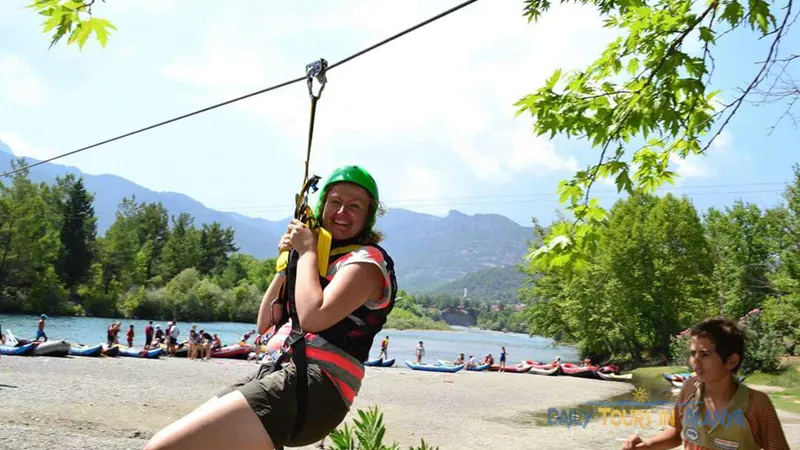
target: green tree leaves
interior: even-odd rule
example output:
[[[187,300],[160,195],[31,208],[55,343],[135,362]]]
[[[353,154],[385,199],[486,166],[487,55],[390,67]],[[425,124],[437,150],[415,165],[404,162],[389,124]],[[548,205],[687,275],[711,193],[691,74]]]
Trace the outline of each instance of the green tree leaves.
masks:
[[[606,225],[599,227],[594,240],[599,246],[583,267],[564,272],[558,263],[536,269],[528,268],[529,286],[522,292],[528,304],[525,314],[529,321],[532,333],[576,343],[585,354],[606,358],[627,353],[634,360],[640,359],[644,352],[669,354],[670,336],[707,312],[705,302],[709,292],[708,281],[712,268],[702,225],[692,205],[686,200],[668,196],[663,199],[638,193],[627,200],[617,202],[611,210]]]
[[[579,0],[575,3],[595,6],[604,17],[604,26],[620,33],[588,67],[567,73],[558,68],[537,90],[516,101],[517,114],[530,113],[535,134],[580,139],[599,152],[595,163],[559,184],[560,199],[574,219],[572,223],[551,227],[551,235],[530,257],[534,266],[571,270],[582,267],[597,247],[595,229],[603,224],[601,208],[590,203],[592,186],[598,179],[611,178],[621,194],[651,193],[666,183],[673,183],[677,175],[669,166],[674,159],[702,154],[736,111],[746,95],[763,80],[763,72],[776,62],[776,44],[770,51],[762,69],[748,88],[732,103],[720,106],[713,101],[718,91],[710,90],[714,50],[724,35],[739,27],[749,28],[759,39],[770,35],[777,43],[786,32],[789,10],[780,24],[773,13],[782,5],[759,0],[743,2],[714,0],[699,4],[690,0],[657,0],[650,2],[638,0]],[[549,0],[525,0],[524,16],[532,23],[552,6]],[[692,41],[700,44],[700,54],[693,54],[687,49]]]
[[[98,42],[104,48],[112,30],[116,30],[115,26],[108,20],[100,18],[92,17],[92,8],[96,0],[79,1],[73,0],[35,0],[26,7],[33,9],[46,18],[42,25],[42,33],[52,33],[50,48],[54,46],[65,36],[69,36],[67,40],[68,45],[77,43],[81,50],[93,32]]]

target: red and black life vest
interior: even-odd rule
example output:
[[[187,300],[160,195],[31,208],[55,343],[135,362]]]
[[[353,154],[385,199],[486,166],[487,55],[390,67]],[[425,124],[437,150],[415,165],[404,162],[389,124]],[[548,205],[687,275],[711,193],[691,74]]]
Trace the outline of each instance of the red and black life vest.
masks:
[[[391,296],[388,306],[374,311],[363,304],[351,314],[329,328],[316,334],[345,351],[362,363],[367,360],[374,338],[381,330],[394,306],[397,290],[397,285],[393,260],[383,248],[376,244],[368,244],[381,252],[387,265],[391,286]],[[284,345],[292,347],[291,353],[284,352],[274,361],[272,370],[276,371],[281,369],[283,363],[290,355],[297,368],[297,417],[292,435],[296,434],[304,424],[307,399],[307,389],[301,387],[307,386],[307,366],[305,333],[297,315],[294,293],[297,267],[297,253],[292,249],[286,270],[287,277],[280,301],[285,305],[284,313],[275,327],[276,332],[291,318],[293,327]],[[346,241],[334,241],[331,246],[329,261],[329,267],[345,254],[355,248],[357,239]],[[331,281],[320,275],[321,286],[323,290]]]
[[[371,245],[381,252],[386,262],[390,277],[391,298],[387,306],[379,309],[371,309],[363,304],[348,316],[331,327],[319,333],[325,340],[347,352],[362,363],[367,360],[375,337],[382,329],[394,306],[397,289],[397,285],[394,271],[393,262],[384,249],[377,245]],[[321,276],[322,289],[330,282]],[[339,258],[333,257],[330,263],[331,265]]]

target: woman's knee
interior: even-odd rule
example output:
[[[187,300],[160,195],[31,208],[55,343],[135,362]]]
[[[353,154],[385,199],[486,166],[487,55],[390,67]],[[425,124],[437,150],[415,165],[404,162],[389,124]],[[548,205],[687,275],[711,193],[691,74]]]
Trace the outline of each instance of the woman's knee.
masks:
[[[225,448],[271,450],[275,448],[272,441],[256,415],[240,392],[234,391],[220,398],[213,398],[180,419],[158,432],[146,445],[145,450],[174,450],[189,449],[193,450]]]

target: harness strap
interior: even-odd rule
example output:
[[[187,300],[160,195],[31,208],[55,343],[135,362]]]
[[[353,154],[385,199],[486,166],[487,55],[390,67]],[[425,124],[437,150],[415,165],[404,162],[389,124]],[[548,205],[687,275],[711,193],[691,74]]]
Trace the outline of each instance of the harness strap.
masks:
[[[297,371],[297,382],[296,389],[297,409],[295,423],[290,436],[295,437],[305,422],[308,396],[307,358],[305,333],[302,329],[297,312],[295,300],[295,284],[297,269],[297,252],[292,250],[288,259],[286,279],[281,296],[281,303],[285,304],[286,308],[279,322],[275,324],[276,333],[289,319],[293,320],[290,333],[284,342],[282,354],[273,362],[270,372],[275,372],[282,369],[282,365],[291,357],[295,364]],[[362,245],[343,245],[330,250],[330,259],[334,260],[340,256],[357,249]],[[320,281],[323,290],[328,283],[328,280],[321,276]]]

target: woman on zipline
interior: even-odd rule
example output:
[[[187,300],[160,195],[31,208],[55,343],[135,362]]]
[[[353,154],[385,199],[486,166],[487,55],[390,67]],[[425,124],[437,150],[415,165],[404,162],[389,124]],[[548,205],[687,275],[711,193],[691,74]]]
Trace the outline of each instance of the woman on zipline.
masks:
[[[158,432],[147,445],[147,450],[164,449],[253,449],[266,450],[308,445],[320,441],[343,421],[361,386],[366,361],[375,336],[380,332],[393,306],[397,289],[392,260],[379,245],[382,236],[373,230],[377,213],[380,209],[378,188],[370,173],[357,166],[346,166],[334,171],[321,190],[315,214],[321,225],[332,234],[332,242],[327,273],[321,277],[318,268],[317,235],[302,223],[293,219],[278,246],[279,251],[293,250],[297,252],[294,292],[295,311],[304,334],[306,371],[306,386],[298,386],[297,361],[304,360],[283,343],[292,328],[286,305],[274,302],[283,296],[286,273],[277,274],[265,293],[258,313],[257,332],[262,335],[275,325],[280,326],[267,345],[269,349],[279,348],[292,356],[278,367],[262,364],[254,374],[230,386],[187,415]]]

